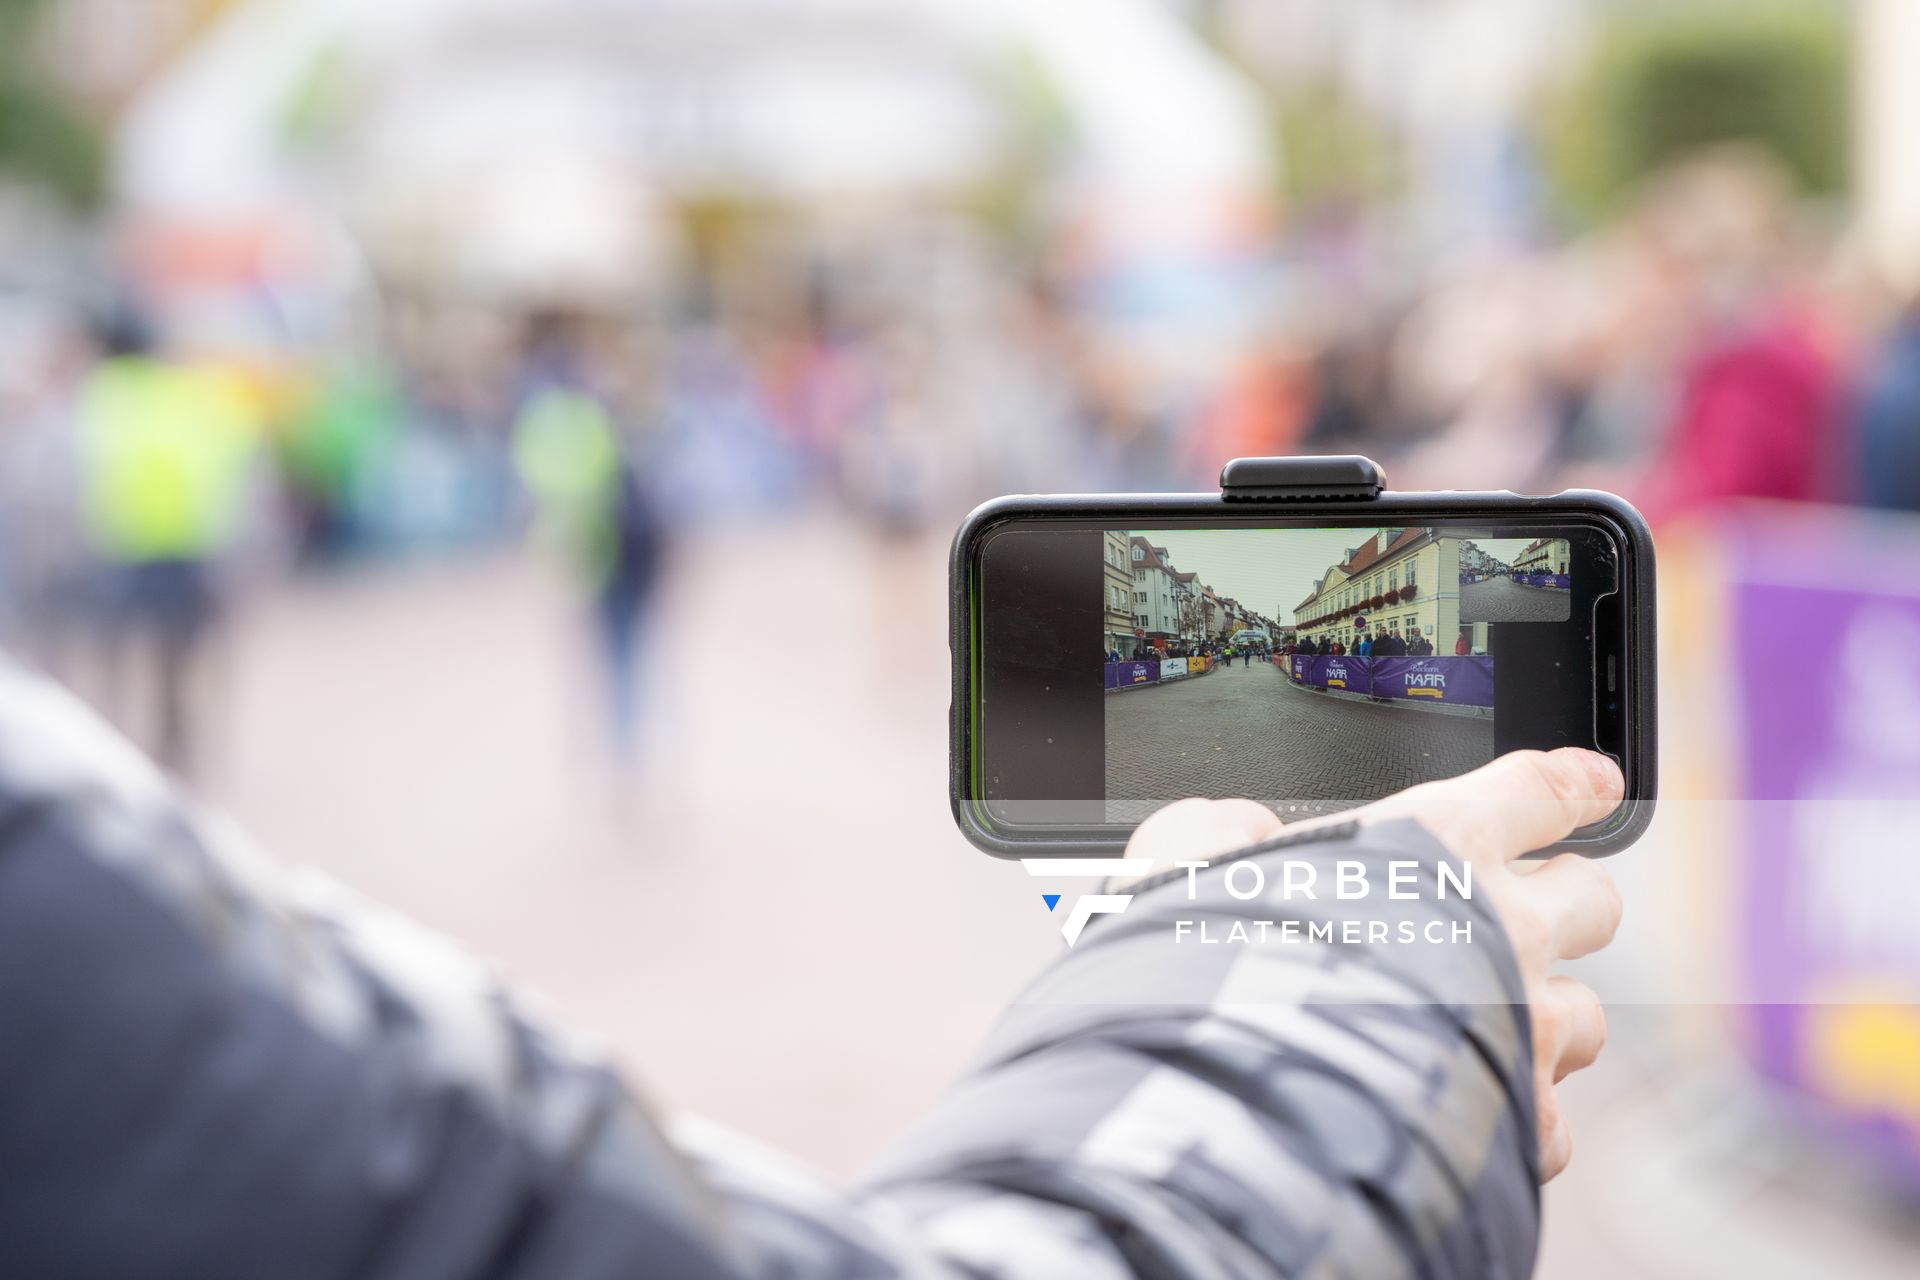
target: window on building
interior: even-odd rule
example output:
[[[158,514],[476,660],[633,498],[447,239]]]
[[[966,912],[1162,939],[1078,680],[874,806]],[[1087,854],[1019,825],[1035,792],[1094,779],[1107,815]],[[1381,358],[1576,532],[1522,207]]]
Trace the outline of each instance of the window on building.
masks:
[[[1396,568],[1389,572],[1388,579],[1388,590],[1397,592],[1399,584],[1399,570]]]

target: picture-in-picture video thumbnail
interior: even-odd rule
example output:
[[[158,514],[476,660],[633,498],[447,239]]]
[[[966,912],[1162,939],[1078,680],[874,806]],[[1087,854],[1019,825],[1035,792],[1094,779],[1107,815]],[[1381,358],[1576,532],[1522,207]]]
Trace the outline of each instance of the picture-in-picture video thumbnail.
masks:
[[[1494,755],[1494,670],[1497,628],[1510,622],[1564,622],[1569,618],[1570,552],[1566,538],[1484,538],[1436,528],[1112,530],[1105,532],[1105,762],[1108,821],[1136,821],[1158,804],[1178,796],[1251,797],[1296,813],[1330,812],[1486,764]]]

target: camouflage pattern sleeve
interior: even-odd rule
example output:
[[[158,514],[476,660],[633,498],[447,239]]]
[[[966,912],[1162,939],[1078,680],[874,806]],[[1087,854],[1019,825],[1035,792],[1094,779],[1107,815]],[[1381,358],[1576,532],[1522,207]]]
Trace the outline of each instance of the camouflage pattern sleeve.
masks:
[[[1328,886],[1336,859],[1366,863],[1378,880],[1389,858],[1419,863],[1417,900],[1313,900],[1237,899],[1225,892],[1222,868],[1148,889],[1121,916],[1098,919],[1002,1020],[975,1070],[874,1176],[861,1203],[911,1218],[968,1272],[1008,1277],[1071,1274],[1170,1276],[1526,1277],[1533,1270],[1539,1214],[1529,1029],[1518,968],[1497,922],[1482,904],[1438,893],[1437,867],[1450,856],[1416,823],[1398,822],[1360,830],[1354,824],[1258,855],[1276,886],[1278,859],[1315,864]],[[1341,942],[1341,924],[1361,911],[1393,917],[1394,942]],[[1274,921],[1264,944],[1197,943],[1198,921],[1217,939],[1251,917]],[[1084,1269],[1062,1270],[1056,1261],[1066,1239],[1087,1259]],[[1300,941],[1278,941],[1283,919],[1298,921]],[[1454,925],[1471,925],[1471,944],[1455,940]],[[1313,938],[1314,923],[1331,927],[1333,942]]]
[[[223,824],[187,805],[145,760],[62,693],[0,660],[0,1277],[254,1278],[738,1277],[720,1200],[702,1186],[618,1076],[450,943],[315,876],[291,874],[260,857]]]
[[[968,1076],[866,1183],[849,1193],[741,1140],[688,1122],[666,1130],[610,1069],[447,942],[311,877],[287,875],[175,795],[153,768],[55,689],[0,664],[0,1275],[363,1277],[899,1277],[1524,1276],[1531,1266],[1537,1222],[1527,1031],[1517,978],[1498,928],[1469,901],[1396,903],[1410,914],[1473,920],[1473,947],[1201,946],[1171,942],[1174,919],[1229,920],[1272,908],[1228,898],[1210,871],[1192,901],[1179,883],[1141,892],[1125,915],[1098,920],[1005,1017]],[[1290,849],[1291,858],[1418,858],[1430,876],[1445,854],[1409,825]],[[1296,915],[1337,919],[1351,902],[1291,903]]]

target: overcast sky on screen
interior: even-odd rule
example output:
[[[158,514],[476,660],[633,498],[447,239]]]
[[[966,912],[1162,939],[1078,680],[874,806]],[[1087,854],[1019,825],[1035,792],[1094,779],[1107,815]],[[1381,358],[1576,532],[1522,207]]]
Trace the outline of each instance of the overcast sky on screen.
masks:
[[[1166,549],[1175,569],[1197,573],[1199,582],[1212,587],[1218,596],[1229,597],[1283,624],[1291,623],[1293,606],[1308,595],[1315,579],[1344,558],[1346,549],[1359,547],[1374,530],[1350,529],[1241,529],[1140,531],[1139,535]]]
[[[1314,581],[1379,530],[1346,528],[1338,529],[1240,529],[1135,531],[1167,552],[1175,569],[1198,573],[1198,581],[1283,625],[1293,622],[1292,608],[1312,591]],[[1529,539],[1473,539],[1491,555],[1509,562],[1529,544]]]

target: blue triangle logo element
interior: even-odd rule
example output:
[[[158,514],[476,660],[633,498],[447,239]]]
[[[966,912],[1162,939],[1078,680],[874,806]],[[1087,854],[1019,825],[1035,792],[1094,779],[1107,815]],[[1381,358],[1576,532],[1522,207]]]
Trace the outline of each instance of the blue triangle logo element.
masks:
[[[1050,912],[1054,910],[1060,900],[1062,895],[1056,893],[1054,894],[1045,894],[1041,895],[1047,907]]]

